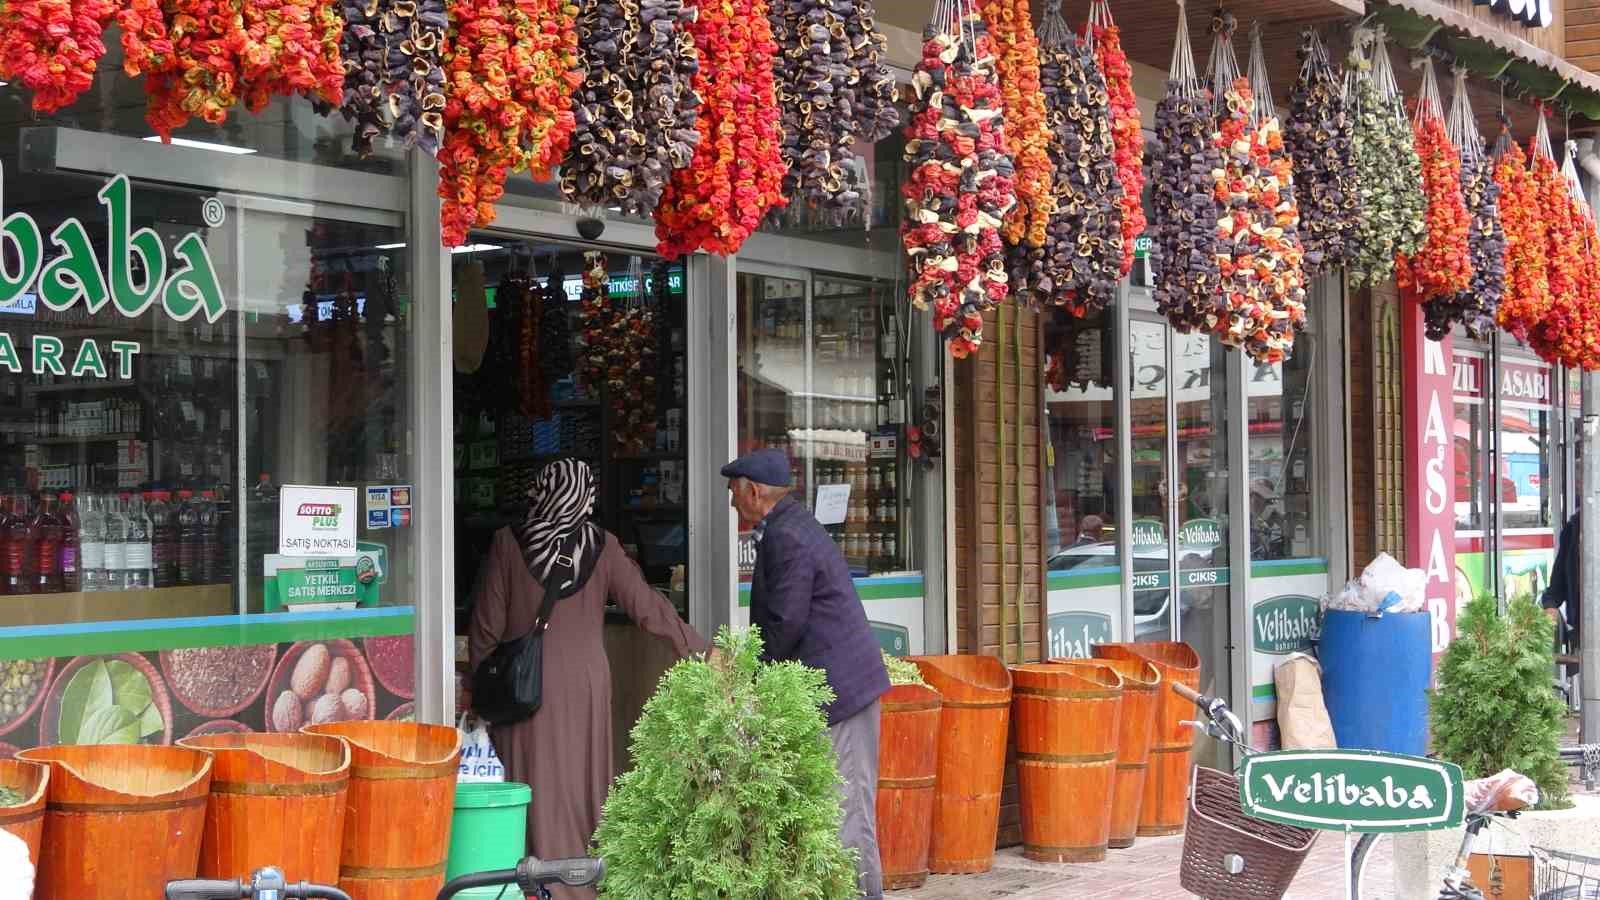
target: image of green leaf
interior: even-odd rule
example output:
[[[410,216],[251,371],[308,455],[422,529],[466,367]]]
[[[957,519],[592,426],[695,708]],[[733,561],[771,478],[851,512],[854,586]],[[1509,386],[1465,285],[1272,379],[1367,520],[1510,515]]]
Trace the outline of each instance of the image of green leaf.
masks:
[[[161,732],[166,725],[160,711],[154,704],[152,686],[144,674],[124,660],[93,660],[84,666],[72,677],[62,696],[58,734],[62,744],[102,744],[135,743]]]
[[[78,738],[81,744],[126,744],[138,742],[137,721],[126,709],[113,704],[99,709],[89,714],[80,727]]]

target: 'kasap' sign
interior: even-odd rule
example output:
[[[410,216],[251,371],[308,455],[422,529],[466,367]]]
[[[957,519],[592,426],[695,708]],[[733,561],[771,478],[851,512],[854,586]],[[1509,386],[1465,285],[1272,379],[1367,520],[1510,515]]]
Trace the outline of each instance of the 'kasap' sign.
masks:
[[[1256,818],[1314,829],[1365,832],[1395,832],[1445,829],[1460,825],[1464,816],[1463,775],[1457,765],[1421,757],[1354,750],[1321,750],[1266,753],[1247,757],[1240,769],[1240,790],[1244,811]]]

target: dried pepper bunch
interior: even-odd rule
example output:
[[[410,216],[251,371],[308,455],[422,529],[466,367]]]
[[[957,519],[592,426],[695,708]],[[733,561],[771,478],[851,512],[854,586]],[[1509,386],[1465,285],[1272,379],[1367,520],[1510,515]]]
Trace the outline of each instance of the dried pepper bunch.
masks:
[[[1500,189],[1493,176],[1493,163],[1486,152],[1467,98],[1465,69],[1455,70],[1454,96],[1447,125],[1451,141],[1461,150],[1461,191],[1469,219],[1467,241],[1471,280],[1467,288],[1450,295],[1435,296],[1424,301],[1425,331],[1430,339],[1439,340],[1459,323],[1476,337],[1487,337],[1494,324],[1493,317],[1501,301],[1506,286],[1506,241],[1499,214]]]
[[[160,71],[170,66],[175,47],[168,32],[161,0],[130,0],[116,12],[116,21],[122,34],[123,68],[130,78],[148,71]]]
[[[375,138],[386,133],[408,145],[414,145],[431,154],[436,153],[444,138],[445,76],[442,60],[449,24],[445,0],[341,0],[345,25],[341,46],[345,64],[342,95],[337,105],[344,118],[356,125],[352,148],[363,157],[371,154]],[[319,104],[319,110],[326,114],[332,104]]]
[[[32,108],[40,113],[53,113],[71,104],[92,85],[100,60],[107,50],[102,36],[119,8],[112,0],[8,0],[0,5],[0,78],[19,82],[33,93]]]
[[[586,252],[582,279],[583,288],[579,301],[580,318],[582,326],[577,336],[576,366],[574,370],[578,381],[591,396],[599,396],[600,390],[607,379],[608,367],[607,356],[619,311],[612,304],[609,292],[609,275],[603,254],[596,252]]]
[[[716,64],[701,65],[691,81],[701,101],[698,122],[701,139],[688,166],[674,171],[655,213],[659,254],[672,260],[698,249],[725,255],[735,253],[775,207],[783,207],[781,141],[773,62],[777,47],[772,39],[767,0],[731,0],[718,4],[702,4],[689,27],[700,59]]]
[[[254,113],[261,112],[275,95],[307,97],[335,103],[342,97],[344,73],[341,45],[344,22],[335,0],[251,0],[240,5],[249,44],[244,54],[241,76],[244,82],[243,97],[247,108]]]
[[[994,65],[1003,100],[1006,119],[1005,148],[1015,165],[1015,191],[1018,202],[1007,215],[1002,236],[1010,244],[1024,243],[1036,247],[1043,244],[1055,201],[1051,183],[1053,170],[1048,152],[1052,137],[1040,84],[1039,50],[1028,0],[977,0],[977,11],[987,26],[994,49]]]
[[[825,227],[837,228],[864,211],[862,168],[853,146],[859,141],[871,144],[888,134],[899,121],[893,105],[894,79],[883,61],[885,38],[876,28],[871,4],[863,0],[771,0],[769,15],[776,45],[775,72],[783,132],[782,153],[787,170],[783,190],[793,210],[810,210]]]
[[[1571,367],[1592,367],[1597,361],[1589,347],[1592,328],[1587,326],[1600,312],[1588,306],[1592,288],[1586,283],[1592,268],[1585,256],[1585,227],[1593,231],[1591,218],[1549,151],[1548,132],[1541,114],[1533,161],[1533,175],[1545,234],[1551,302],[1545,314],[1528,334],[1528,343],[1547,361]],[[1568,156],[1574,146],[1569,142]],[[1575,166],[1572,181],[1576,181]]]
[[[608,366],[607,386],[613,421],[613,445],[621,455],[641,455],[655,450],[655,431],[658,424],[657,393],[660,371],[657,356],[660,347],[657,308],[639,302],[629,306],[617,316],[607,356]]]
[[[1326,48],[1316,30],[1306,29],[1297,52],[1301,67],[1290,93],[1290,110],[1285,126],[1285,138],[1293,159],[1296,198],[1300,212],[1300,233],[1305,252],[1304,267],[1308,276],[1334,271],[1344,265],[1356,234],[1359,217],[1357,175],[1353,149],[1354,120],[1347,110],[1344,88],[1334,70]]]
[[[1425,302],[1438,298],[1449,298],[1468,287],[1472,276],[1468,239],[1469,219],[1462,190],[1460,153],[1448,133],[1433,72],[1432,57],[1424,59],[1423,83],[1413,119],[1414,146],[1422,163],[1424,195],[1427,201],[1427,237],[1414,255],[1401,254],[1396,261],[1396,276],[1400,288],[1414,292]]]
[[[982,343],[982,313],[1008,297],[1009,285],[1000,227],[1017,200],[1013,181],[1014,164],[1006,152],[1004,112],[993,66],[993,50],[982,18],[972,12],[959,17],[954,3],[940,0],[933,21],[925,28],[922,54],[913,76],[914,98],[904,153],[910,171],[901,189],[906,209],[901,231],[910,270],[909,300],[919,309],[932,309],[933,327],[947,337],[949,352],[958,359],[968,356]]]
[[[160,0],[172,46],[172,55],[148,55],[140,60],[128,59],[124,67],[144,76],[147,99],[146,120],[163,139],[195,117],[211,124],[222,124],[244,90],[244,62],[253,45],[245,28],[241,6],[232,0]]]
[[[1132,81],[1132,70],[1120,41],[1120,30],[1111,17],[1108,0],[1093,0],[1085,35],[1093,47],[1108,94],[1118,179],[1123,191],[1121,203],[1122,255],[1118,274],[1124,278],[1131,270],[1135,252],[1135,241],[1144,233],[1147,224],[1143,204],[1145,177],[1143,163],[1144,139],[1140,112]]]
[[[1040,27],[1040,68],[1048,118],[1054,135],[1048,150],[1054,168],[1053,185],[1056,212],[1050,217],[1043,246],[1010,245],[1007,249],[1012,294],[1034,306],[1045,303],[1064,306],[1076,316],[1085,316],[1112,301],[1121,274],[1123,193],[1118,174],[1109,100],[1093,49],[1073,35],[1058,10],[1047,13]]]
[[[1426,237],[1426,201],[1423,194],[1421,162],[1414,145],[1413,131],[1402,107],[1381,27],[1375,32],[1358,29],[1347,72],[1347,83],[1355,117],[1353,145],[1359,191],[1359,219],[1348,267],[1354,285],[1373,284],[1386,280],[1393,272],[1396,255],[1413,255]]]
[[[471,228],[489,225],[495,218],[494,204],[503,196],[505,180],[511,172],[530,171],[536,180],[545,178],[564,155],[574,124],[570,93],[582,81],[574,22],[578,10],[567,0],[452,0],[449,6],[451,31],[444,55],[447,85],[444,113],[445,141],[439,153],[442,239],[446,246],[460,246]]]
[[[575,127],[567,157],[561,168],[561,190],[571,203],[617,205],[625,215],[648,216],[654,212],[672,171],[688,165],[701,138],[695,127],[699,99],[690,86],[700,64],[688,26],[695,12],[681,0],[583,0],[577,20],[578,44],[586,76],[574,100]]]
[[[1504,129],[1497,145],[1494,178],[1500,190],[1499,211],[1506,242],[1506,288],[1495,317],[1501,328],[1524,341],[1530,330],[1543,319],[1551,304],[1547,250],[1538,186],[1528,165],[1528,156]]]
[[[1195,70],[1186,17],[1180,15],[1173,66],[1166,87],[1166,94],[1156,108],[1151,224],[1152,242],[1150,257],[1155,279],[1154,297],[1160,310],[1179,332],[1212,331],[1226,312],[1221,306],[1217,227],[1221,214],[1217,200],[1215,175],[1223,166],[1217,144],[1212,99]]]

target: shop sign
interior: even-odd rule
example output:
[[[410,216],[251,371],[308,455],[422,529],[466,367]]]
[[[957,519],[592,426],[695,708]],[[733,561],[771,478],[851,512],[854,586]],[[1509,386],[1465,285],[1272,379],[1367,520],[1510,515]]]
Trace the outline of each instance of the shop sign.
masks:
[[[1320,750],[1263,753],[1246,757],[1240,769],[1240,793],[1245,812],[1255,818],[1314,829],[1363,832],[1396,832],[1438,830],[1459,826],[1464,816],[1462,770],[1454,764],[1420,757],[1358,750]]]
[[[1553,402],[1552,369],[1543,366],[1505,361],[1501,363],[1500,394],[1502,399],[1514,402],[1547,405]]]
[[[1406,303],[1403,325],[1405,405],[1406,482],[1414,488],[1405,493],[1407,558],[1410,565],[1422,568],[1426,574],[1425,594],[1432,619],[1434,664],[1454,637],[1456,616],[1455,559],[1454,449],[1452,436],[1454,387],[1453,372],[1447,361],[1453,359],[1448,335],[1440,342],[1425,337],[1421,303]]]
[[[1213,550],[1222,543],[1220,524],[1213,518],[1197,518],[1186,522],[1180,527],[1179,536],[1180,545],[1186,553],[1206,553]]]
[[[357,490],[353,487],[284,485],[279,494],[279,553],[288,556],[340,556],[354,553],[356,549],[356,517],[358,513]]]
[[[0,187],[0,308],[12,312],[23,306],[40,304],[54,312],[66,312],[81,303],[90,315],[98,314],[108,303],[124,318],[137,318],[158,302],[169,319],[182,322],[201,314],[208,323],[217,321],[227,307],[203,238],[191,232],[170,249],[152,228],[132,229],[133,196],[131,182],[125,175],[116,175],[96,195],[107,213],[107,258],[104,265],[96,255],[88,230],[78,218],[68,218],[48,234],[57,254],[46,263],[43,229],[27,212],[4,215],[4,195]],[[58,377],[131,379],[133,359],[142,349],[138,341],[115,340],[104,343],[87,337],[71,348],[60,337],[34,333],[31,337],[31,374],[53,374]],[[17,375],[24,372],[21,354],[10,332],[0,332],[0,368]],[[212,197],[203,206],[208,225],[220,225],[226,210]],[[169,258],[180,261],[169,271]],[[0,166],[0,185],[5,176]]]
[[[1484,396],[1483,389],[1483,373],[1485,361],[1481,357],[1457,355],[1453,360],[1453,390],[1456,397],[1468,399],[1480,399]]]
[[[1310,648],[1320,635],[1321,621],[1320,603],[1316,598],[1300,595],[1283,595],[1256,604],[1252,616],[1252,642],[1256,651],[1271,655],[1285,655]]]
[[[1132,524],[1132,545],[1135,550],[1164,547],[1166,543],[1166,537],[1163,523],[1156,519],[1150,518],[1136,519]]]
[[[1047,634],[1048,647],[1047,658],[1087,658],[1091,655],[1093,646],[1110,642],[1113,636],[1111,619],[1108,615],[1092,612],[1074,611],[1049,615]]]
[[[897,624],[874,621],[869,621],[869,626],[879,644],[882,651],[895,656],[903,656],[909,653],[910,647],[910,636],[909,629]]]
[[[1202,568],[1187,568],[1179,570],[1179,584],[1181,589],[1189,589],[1225,586],[1231,583],[1231,569],[1227,567],[1206,567]],[[1154,590],[1170,588],[1171,582],[1170,572],[1163,568],[1157,571],[1141,572],[1135,574],[1133,578],[1133,590]]]
[[[381,544],[362,542],[354,554],[322,557],[299,557],[268,553],[263,558],[263,609],[268,612],[280,609],[334,609],[376,605],[380,598],[380,586],[385,580],[384,566],[385,548]]]

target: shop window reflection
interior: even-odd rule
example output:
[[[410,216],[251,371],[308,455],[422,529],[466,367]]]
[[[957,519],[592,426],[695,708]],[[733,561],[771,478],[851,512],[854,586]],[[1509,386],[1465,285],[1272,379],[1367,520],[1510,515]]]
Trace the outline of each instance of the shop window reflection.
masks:
[[[1299,334],[1291,357],[1279,363],[1252,363],[1249,386],[1249,451],[1250,544],[1252,561],[1264,561],[1318,557],[1323,551],[1323,525],[1317,520],[1316,460],[1313,448],[1318,436],[1314,404],[1316,336],[1310,332]]]

